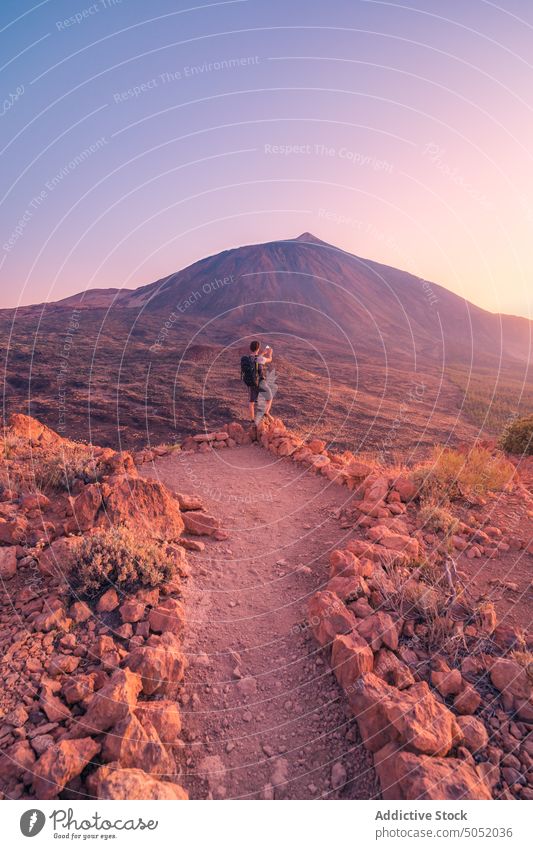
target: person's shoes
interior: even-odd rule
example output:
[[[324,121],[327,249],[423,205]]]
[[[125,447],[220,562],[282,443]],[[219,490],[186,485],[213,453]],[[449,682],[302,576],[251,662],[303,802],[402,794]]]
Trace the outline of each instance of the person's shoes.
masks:
[[[252,424],[249,431],[252,439],[252,441],[257,441],[258,430],[256,425],[254,424],[256,423],[252,423]]]

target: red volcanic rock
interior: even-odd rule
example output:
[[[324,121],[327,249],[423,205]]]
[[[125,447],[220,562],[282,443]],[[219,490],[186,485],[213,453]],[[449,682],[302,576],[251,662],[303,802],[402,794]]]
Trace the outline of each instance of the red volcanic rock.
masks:
[[[17,567],[16,546],[10,546],[8,547],[0,548],[0,579],[5,580],[12,578],[16,575]]]
[[[465,683],[463,689],[456,696],[453,704],[456,711],[461,714],[472,714],[477,710],[481,703],[481,696],[471,684]]]
[[[313,454],[322,454],[326,447],[326,443],[322,440],[314,438],[309,442],[307,446]]]
[[[354,576],[349,577],[339,576],[331,579],[327,585],[326,590],[336,594],[344,602],[354,601],[360,597],[368,596],[370,592],[366,583],[363,578]]]
[[[69,538],[62,537],[56,540],[49,546],[43,550],[38,559],[38,568],[40,573],[45,576],[68,576],[74,565],[73,551],[80,540],[73,537]]]
[[[36,419],[32,417],[17,413],[13,413],[9,419],[9,427],[10,435],[29,441],[32,445],[43,445],[61,441],[61,437],[55,432],[40,422]]]
[[[114,761],[120,763],[120,767],[131,768],[141,765],[146,772],[160,775],[169,775],[176,771],[175,765],[165,748],[152,724],[147,720],[143,725],[135,715],[129,714],[123,719],[106,735],[102,749],[102,760],[107,761]]]
[[[463,681],[461,672],[457,669],[443,671],[435,670],[431,671],[431,682],[444,698],[451,695],[455,695],[459,693],[463,687]]]
[[[117,592],[114,588],[110,588],[101,596],[96,606],[96,609],[98,613],[111,612],[119,606],[119,600]]]
[[[6,521],[0,518],[0,543],[9,546],[15,546],[24,542],[29,527],[27,519],[22,516],[18,516],[14,521]]]
[[[239,422],[233,422],[228,425],[227,430],[229,438],[233,439],[237,445],[243,444],[245,435],[245,431],[243,427]]]
[[[71,716],[71,711],[54,693],[52,689],[48,686],[44,685],[41,689],[39,702],[39,706],[46,716],[49,722],[62,722]]]
[[[203,503],[200,497],[195,495],[189,495],[181,493],[175,493],[175,497],[178,499],[179,506],[182,511],[188,511],[203,510]]]
[[[91,618],[92,612],[88,605],[85,602],[79,601],[73,603],[69,609],[69,615],[76,624],[79,624],[84,622]]]
[[[377,525],[367,531],[367,537],[372,541],[380,544],[391,550],[403,553],[410,557],[415,558],[419,555],[420,545],[418,540],[407,535],[394,533],[391,529],[384,525]]]
[[[457,721],[464,738],[464,744],[471,752],[476,753],[482,750],[487,746],[489,737],[487,730],[483,722],[479,719],[472,716],[466,715],[457,717]]]
[[[170,746],[175,744],[181,731],[181,718],[179,708],[175,701],[169,700],[158,700],[156,701],[139,702],[135,712],[136,716],[143,726],[147,720],[152,724],[163,743]]]
[[[531,697],[532,686],[527,674],[526,669],[515,661],[507,658],[498,658],[492,665],[490,669],[490,678],[492,683],[496,689],[503,693],[507,693],[519,699],[527,699]]]
[[[360,482],[364,481],[372,471],[372,467],[365,463],[355,460],[353,460],[345,466],[345,470],[348,475]]]
[[[147,695],[172,693],[176,686],[183,678],[186,663],[178,638],[170,632],[166,632],[160,637],[151,637],[148,643],[133,650],[128,657],[126,661],[127,666],[142,678],[142,690]]]
[[[398,631],[393,619],[389,614],[379,611],[370,616],[358,621],[356,626],[359,634],[371,645],[373,650],[377,651],[383,644],[394,651],[398,648]]]
[[[146,604],[135,599],[129,599],[120,606],[119,610],[121,617],[123,623],[135,623],[141,620],[144,616],[146,608]]]
[[[52,610],[46,609],[33,621],[33,626],[36,631],[48,632],[55,629],[69,631],[72,625],[72,620],[66,616],[66,612],[61,605]]]
[[[220,521],[216,518],[202,511],[193,511],[191,512],[185,512],[182,517],[186,532],[195,535],[200,535],[213,536],[220,527]]]
[[[461,800],[471,799],[488,800],[492,798],[489,788],[478,770],[464,761],[453,758],[430,757],[399,750],[395,744],[389,744],[375,754],[374,759],[375,766],[381,785],[383,798],[387,800]]]
[[[48,662],[47,669],[48,673],[52,678],[63,674],[70,674],[77,668],[80,662],[80,658],[70,654],[54,653]]]
[[[405,476],[400,476],[394,480],[394,489],[400,496],[402,502],[408,502],[412,500],[416,497],[418,489],[415,483],[409,478]]]
[[[68,704],[74,704],[83,700],[91,696],[94,690],[95,676],[88,674],[81,674],[66,680],[62,687],[62,693]]]
[[[31,771],[36,759],[34,753],[27,740],[19,740],[6,750],[0,754],[0,779],[7,781],[20,778],[26,771]]]
[[[349,694],[349,700],[357,720],[365,746],[372,751],[376,751],[389,742],[395,742],[403,748],[417,753],[444,756],[461,737],[461,733],[454,716],[447,708],[435,699],[425,682],[419,682],[407,690],[399,690],[386,684],[373,673],[367,673],[360,678]]]
[[[72,515],[67,524],[67,530],[72,532],[85,531],[89,530],[94,527],[97,522],[97,517],[103,502],[102,499],[102,491],[100,485],[96,484],[89,484],[83,488],[82,492],[73,500],[72,507]]]
[[[137,702],[137,697],[142,687],[141,677],[129,669],[117,669],[105,685],[91,697],[88,709],[84,716],[78,718],[74,736],[80,736],[86,733],[96,733],[110,729],[135,709]]]
[[[100,799],[119,800],[188,800],[188,794],[180,785],[170,782],[157,780],[141,769],[118,769],[108,765],[99,768],[91,777],[91,786],[94,790],[96,797]]]
[[[399,689],[405,689],[411,686],[415,683],[415,679],[409,667],[392,651],[382,647],[375,656],[374,661],[374,673],[388,684]]]
[[[348,690],[352,685],[363,673],[372,671],[374,659],[372,650],[366,641],[355,632],[349,634],[336,636],[332,646],[331,665],[339,684],[344,690]]]
[[[151,630],[158,633],[169,632],[179,635],[183,634],[185,622],[185,617],[183,605],[177,600],[172,598],[168,598],[156,608],[152,609],[149,615],[149,622]]]
[[[319,591],[311,598],[308,607],[309,624],[318,643],[323,647],[329,645],[338,634],[349,634],[354,628],[356,621],[353,615],[340,600],[337,595],[329,591]]]
[[[184,527],[178,501],[165,486],[158,482],[130,476],[122,478],[113,484],[105,498],[105,513],[100,519],[100,523],[124,524],[149,537],[162,540],[173,540],[179,538]]]
[[[89,737],[72,740],[64,740],[46,750],[33,767],[33,788],[37,799],[51,799],[57,796],[72,779],[80,774],[91,760],[97,755],[101,748],[99,743]]]
[[[359,558],[347,549],[342,550],[336,549],[331,552],[329,560],[330,564],[330,577],[333,578],[339,576],[346,577],[363,575],[368,576],[368,568],[360,562]]]

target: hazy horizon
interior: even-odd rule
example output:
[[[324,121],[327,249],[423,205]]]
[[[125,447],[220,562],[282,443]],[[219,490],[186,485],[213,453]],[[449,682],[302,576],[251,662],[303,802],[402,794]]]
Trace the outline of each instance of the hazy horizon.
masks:
[[[485,0],[464,4],[421,0],[408,7],[399,3],[338,0],[320,4],[228,0],[191,7],[166,0],[153,0],[148,14],[141,0],[99,0],[90,4],[45,0],[37,5],[6,0],[0,11],[0,43],[4,47],[2,127],[2,199],[0,203],[0,307],[55,301],[92,288],[136,288],[234,246],[273,241],[306,231],[343,250],[411,273],[438,284],[490,312],[532,317],[533,155],[529,148],[533,129],[533,67],[529,60],[533,7],[524,0],[508,0],[500,8]]]

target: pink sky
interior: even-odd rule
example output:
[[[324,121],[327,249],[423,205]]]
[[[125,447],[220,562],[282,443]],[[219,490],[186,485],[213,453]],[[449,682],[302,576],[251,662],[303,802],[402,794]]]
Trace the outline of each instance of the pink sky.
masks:
[[[3,307],[58,299],[86,288],[142,285],[227,247],[294,236],[305,230],[359,255],[397,266],[439,283],[487,309],[530,316],[533,262],[532,67],[533,6],[526,2],[437,3],[331,2],[327,4],[227,2],[184,11],[168,0],[94,5],[97,11],[82,13],[92,4],[44,3],[37,7],[9,0],[2,4],[0,30],[3,47],[2,180],[0,259]]]

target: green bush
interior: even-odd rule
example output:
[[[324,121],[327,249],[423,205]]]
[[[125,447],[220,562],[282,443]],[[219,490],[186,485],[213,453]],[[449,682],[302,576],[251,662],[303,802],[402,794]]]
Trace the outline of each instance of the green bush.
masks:
[[[173,578],[176,572],[176,558],[167,553],[166,545],[141,538],[125,526],[99,530],[93,534],[83,537],[73,550],[72,586],[76,595],[92,599],[111,586],[119,590],[132,591],[141,587],[153,587]]]
[[[524,455],[529,455],[533,454],[533,415],[517,419],[505,428],[500,441],[501,447],[506,451],[510,453]]]

